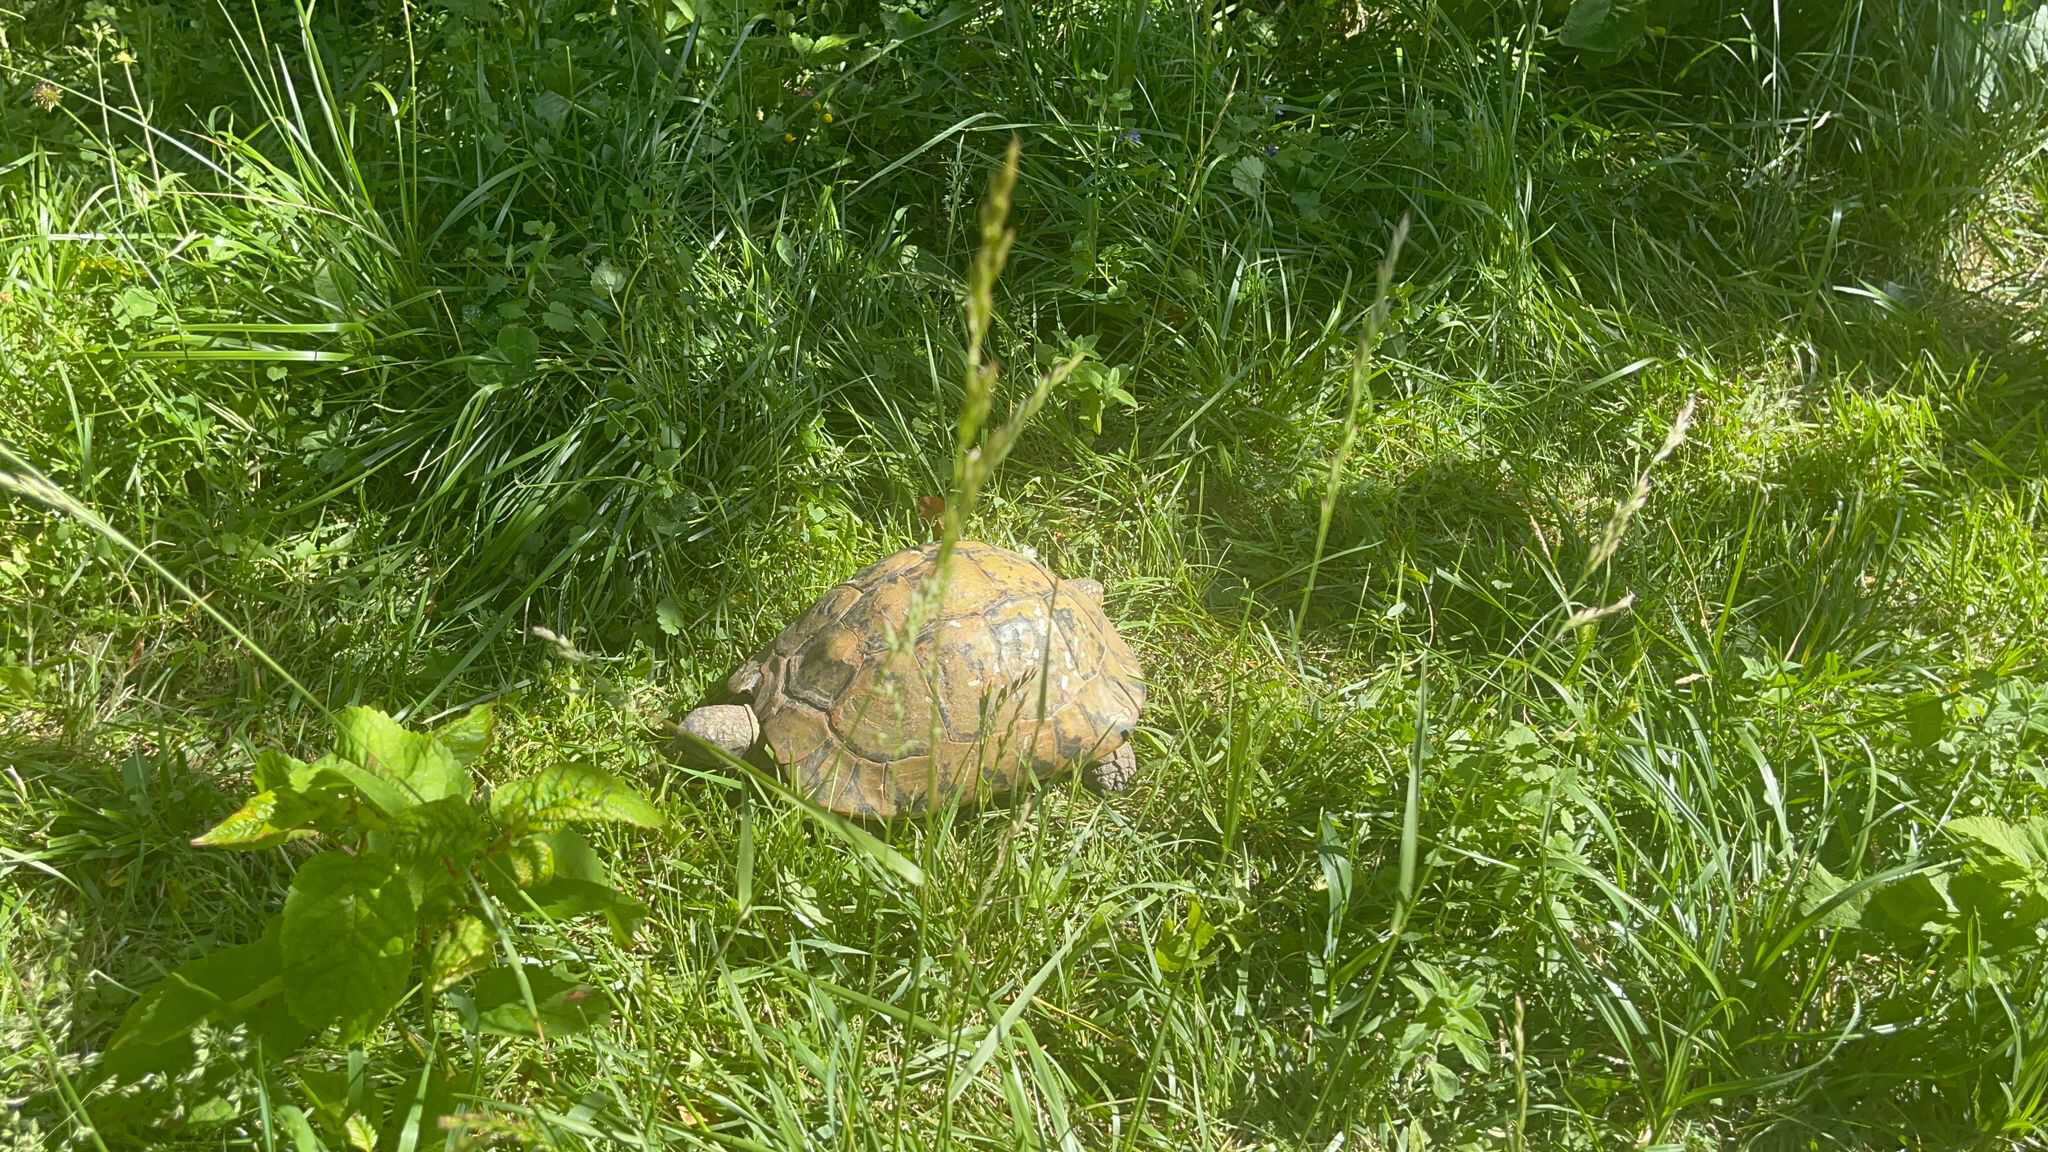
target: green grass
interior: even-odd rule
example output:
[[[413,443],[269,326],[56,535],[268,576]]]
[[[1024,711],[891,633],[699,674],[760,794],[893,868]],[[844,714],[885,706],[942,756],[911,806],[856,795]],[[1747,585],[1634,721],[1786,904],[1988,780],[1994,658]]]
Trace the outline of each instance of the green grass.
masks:
[[[2048,1132],[2048,967],[2030,878],[1988,871],[1957,821],[2048,815],[2048,79],[2032,4],[1706,4],[1621,62],[1581,60],[1513,5],[1184,7],[1123,0],[994,8],[802,3],[756,25],[724,5],[526,0],[248,7],[37,0],[0,13],[0,442],[150,554],[308,689],[309,702],[159,573],[12,484],[0,509],[0,1085],[16,1146],[345,1148],[351,1107],[393,1147],[1198,1149],[2039,1146]],[[652,916],[629,947],[585,926],[520,922],[523,953],[585,966],[622,1004],[607,1028],[546,1041],[471,1037],[422,999],[357,1051],[319,1044],[279,1062],[229,1033],[175,1082],[92,1089],[92,1062],[135,994],[185,958],[251,937],[284,896],[298,852],[227,855],[187,843],[238,803],[256,747],[319,748],[325,708],[367,702],[426,723],[488,698],[507,724],[493,779],[586,755],[654,794],[674,830],[606,832],[601,845]],[[683,771],[658,756],[658,729],[828,586],[885,551],[930,537],[918,499],[953,491],[978,208],[1012,138],[1022,141],[1013,248],[992,302],[996,422],[1077,339],[1093,341],[982,489],[968,535],[1036,549],[1062,575],[1094,574],[1153,679],[1134,792],[1105,800],[1063,783],[1020,804],[879,830],[925,877],[912,885],[754,784]],[[1366,340],[1377,270],[1406,219],[1381,332]],[[425,1081],[466,1128],[407,1114]]]

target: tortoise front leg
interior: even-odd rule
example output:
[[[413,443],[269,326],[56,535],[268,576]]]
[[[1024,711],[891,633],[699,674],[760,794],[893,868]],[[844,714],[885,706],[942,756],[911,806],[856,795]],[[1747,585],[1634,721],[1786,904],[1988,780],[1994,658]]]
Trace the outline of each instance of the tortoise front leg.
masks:
[[[1090,765],[1084,772],[1084,780],[1091,789],[1099,792],[1110,793],[1127,791],[1135,781],[1137,773],[1137,764],[1134,746],[1127,739],[1106,759]]]

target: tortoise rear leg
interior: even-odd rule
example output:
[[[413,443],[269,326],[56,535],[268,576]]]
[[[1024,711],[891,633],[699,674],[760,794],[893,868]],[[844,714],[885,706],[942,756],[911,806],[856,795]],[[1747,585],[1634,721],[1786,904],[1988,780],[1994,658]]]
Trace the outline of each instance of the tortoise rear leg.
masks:
[[[1084,772],[1084,780],[1090,788],[1098,792],[1110,793],[1127,791],[1135,781],[1137,774],[1137,764],[1134,746],[1127,739],[1108,758],[1090,765]]]

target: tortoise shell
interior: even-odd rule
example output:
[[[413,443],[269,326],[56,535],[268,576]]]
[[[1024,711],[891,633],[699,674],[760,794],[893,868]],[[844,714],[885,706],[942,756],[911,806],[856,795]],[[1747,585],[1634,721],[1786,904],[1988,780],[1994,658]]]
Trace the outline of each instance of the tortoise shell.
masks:
[[[1107,758],[1124,743],[1146,700],[1139,664],[1101,608],[1098,587],[1060,580],[1034,559],[994,545],[962,541],[954,549],[941,601],[923,606],[916,636],[906,636],[915,600],[928,595],[936,568],[937,544],[895,552],[831,589],[729,679],[728,689],[748,702],[762,726],[759,750],[783,769],[794,787],[823,806],[848,815],[886,817],[919,811],[950,798],[966,806]]]

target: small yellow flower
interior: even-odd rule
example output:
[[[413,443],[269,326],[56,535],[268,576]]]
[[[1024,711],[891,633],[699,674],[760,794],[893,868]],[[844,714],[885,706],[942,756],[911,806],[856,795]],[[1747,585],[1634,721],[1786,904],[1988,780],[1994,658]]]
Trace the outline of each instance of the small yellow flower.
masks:
[[[796,136],[792,133],[785,133],[783,139],[786,144],[790,144],[796,142]]]
[[[137,59],[130,51],[123,49],[117,53],[114,59],[117,64],[126,65],[131,65],[136,63]]]
[[[48,81],[41,81],[35,87],[32,94],[32,101],[45,112],[54,111],[62,99],[63,93],[57,86]]]
[[[765,109],[756,108],[756,116],[757,122],[764,121],[765,119]]]
[[[834,117],[832,113],[828,112],[822,116],[823,122],[828,125],[834,123]]]

